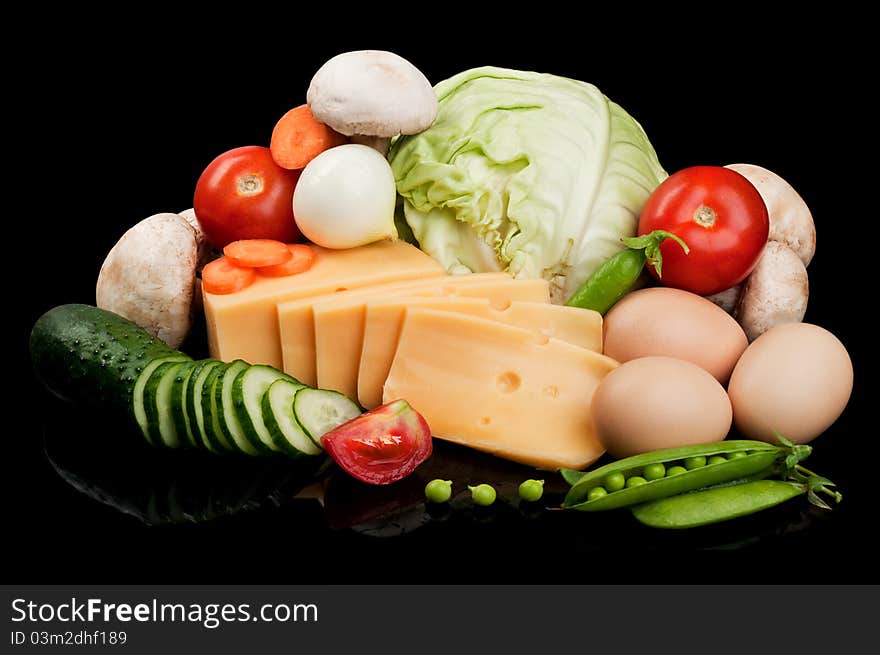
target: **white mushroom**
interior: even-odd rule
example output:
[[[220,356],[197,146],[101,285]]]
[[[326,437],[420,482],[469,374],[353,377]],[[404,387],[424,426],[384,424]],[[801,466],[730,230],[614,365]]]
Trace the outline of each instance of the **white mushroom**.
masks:
[[[436,118],[438,107],[436,95],[427,78],[406,59],[388,51],[364,50],[340,54],[327,61],[312,78],[307,94],[307,103],[315,118],[340,133],[351,136],[353,142],[368,145],[385,155],[391,138],[399,134],[416,134],[428,128]]]
[[[773,172],[759,166],[748,164],[733,164],[726,167],[736,171],[748,179],[756,188],[767,206],[770,222],[769,240],[785,244],[799,256],[805,266],[809,265],[816,248],[816,234],[814,222],[809,208],[797,192],[782,178]]]
[[[143,220],[127,231],[109,252],[102,266],[97,280],[96,295],[97,306],[116,313],[138,324],[151,334],[177,348],[189,332],[196,271],[198,247],[195,232],[185,219],[178,214],[160,213]]]
[[[785,323],[801,322],[806,311],[809,294],[808,275],[804,264],[796,252],[780,242],[768,241],[759,262],[744,284],[734,315],[743,328],[749,340],[752,341],[772,327]]]

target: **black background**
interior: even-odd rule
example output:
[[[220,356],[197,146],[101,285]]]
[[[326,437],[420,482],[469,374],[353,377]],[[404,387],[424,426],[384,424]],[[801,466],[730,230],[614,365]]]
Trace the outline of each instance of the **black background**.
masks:
[[[14,383],[6,413],[23,417],[5,429],[5,578],[20,582],[280,583],[367,582],[667,582],[862,582],[879,580],[869,531],[875,523],[876,428],[868,408],[873,384],[867,339],[875,300],[869,273],[876,187],[868,184],[859,160],[873,135],[871,105],[860,96],[867,73],[849,26],[825,15],[801,27],[716,16],[695,27],[643,20],[638,30],[622,26],[623,17],[572,26],[562,14],[544,26],[525,19],[512,26],[399,16],[367,37],[351,38],[315,22],[289,23],[253,10],[220,28],[204,23],[184,24],[171,15],[126,18],[124,29],[98,29],[78,14],[76,29],[33,29],[22,64],[9,72],[11,83],[23,83],[10,137],[26,140],[14,179],[16,200],[24,205],[11,222],[23,239],[14,250],[27,274],[13,314]],[[837,482],[846,499],[829,517],[805,511],[805,504],[713,531],[671,536],[641,529],[625,516],[603,517],[555,512],[527,521],[513,509],[482,517],[466,512],[396,538],[378,538],[331,526],[318,505],[282,502],[208,523],[150,527],[80,493],[60,478],[45,457],[43,435],[47,430],[70,446],[95,439],[89,422],[43,394],[29,370],[25,339],[34,320],[49,307],[68,302],[94,303],[94,283],[104,255],[127,228],[152,213],[188,209],[197,175],[219,153],[240,145],[266,145],[274,123],[288,108],[302,103],[312,73],[332,54],[367,47],[393,50],[411,60],[435,83],[463,69],[488,64],[550,72],[592,82],[641,122],[668,172],[694,164],[757,163],[781,174],[803,195],[817,221],[818,249],[810,268],[811,298],[806,319],[832,330],[850,350],[856,371],[855,393],[842,419],[814,445],[813,467]],[[145,473],[168,465],[151,454],[102,443],[98,466]]]

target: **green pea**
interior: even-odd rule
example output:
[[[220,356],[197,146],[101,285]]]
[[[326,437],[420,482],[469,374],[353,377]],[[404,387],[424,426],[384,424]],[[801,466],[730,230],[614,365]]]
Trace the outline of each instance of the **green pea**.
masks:
[[[626,478],[622,472],[615,472],[606,476],[603,481],[604,483],[604,487],[610,492],[619,491],[625,487]]]
[[[639,476],[632,476],[626,480],[626,485],[625,483],[626,488],[630,488],[639,486],[647,484],[647,480],[643,477]]]
[[[722,463],[728,461],[727,458],[721,455],[713,455],[708,460],[708,465],[712,465]]]
[[[544,480],[529,479],[521,483],[518,488],[519,497],[523,500],[529,502],[536,502],[543,496],[543,490]]]
[[[687,470],[691,470],[702,467],[706,465],[707,461],[706,457],[702,455],[697,456],[689,457],[684,460],[684,466]]]
[[[434,503],[446,503],[451,497],[452,482],[449,480],[434,479],[427,484],[424,491],[427,500]]]
[[[598,486],[593,488],[588,492],[587,499],[590,500],[594,500],[608,495],[607,491],[604,487]]]
[[[491,485],[483,483],[476,486],[467,486],[471,492],[473,502],[478,505],[483,506],[490,506],[495,502],[497,495],[495,490]]]
[[[663,463],[654,463],[645,466],[643,469],[643,476],[646,480],[650,481],[662,478],[665,476],[666,471]]]
[[[684,466],[676,465],[669,468],[666,472],[666,477],[671,477],[677,475],[684,474],[682,473],[687,473],[687,469]]]
[[[728,459],[732,460],[747,457],[747,453],[744,451],[733,451],[735,452],[731,452],[728,456]]]

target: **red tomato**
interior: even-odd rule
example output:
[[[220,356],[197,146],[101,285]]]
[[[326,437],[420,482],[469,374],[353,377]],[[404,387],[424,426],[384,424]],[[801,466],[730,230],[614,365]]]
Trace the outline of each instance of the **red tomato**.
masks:
[[[294,220],[292,198],[300,172],[283,169],[274,162],[268,148],[257,146],[247,146],[230,150],[214,159],[200,176],[196,186],[193,206],[198,221],[208,241],[214,246],[221,249],[231,242],[246,239],[270,239],[288,243],[300,240],[301,236]]]
[[[432,454],[432,440],[430,430],[424,418],[404,400],[398,400],[382,406],[353,419],[323,435],[321,442],[326,451],[341,468],[357,479],[370,484],[388,484],[406,477]]]
[[[642,211],[639,224],[639,235],[659,229],[664,229],[682,238],[691,250],[686,255],[679,245],[669,239],[661,244],[662,263],[662,284],[702,295],[710,295],[734,286],[746,278],[756,265],[768,238],[769,222],[767,209],[757,190],[744,176],[730,169],[714,166],[696,166],[679,171],[662,182],[649,198]],[[653,267],[648,266],[651,273],[657,277]]]

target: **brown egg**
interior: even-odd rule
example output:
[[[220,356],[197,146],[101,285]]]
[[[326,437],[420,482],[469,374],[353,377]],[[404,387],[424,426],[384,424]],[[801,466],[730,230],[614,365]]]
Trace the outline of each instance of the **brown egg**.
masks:
[[[689,361],[708,371],[722,384],[726,384],[740,356],[749,344],[747,338],[737,321],[709,300],[688,292],[671,288],[657,287],[636,291],[627,295],[611,309],[604,319],[604,353],[622,363],[639,357],[660,356],[672,357]]]
[[[720,441],[725,438],[731,426],[732,416],[731,404],[722,386],[705,370],[687,361],[666,357],[646,357],[629,361],[606,375],[594,393],[591,408],[597,438],[611,455],[620,458],[657,449]]]
[[[840,416],[848,401],[853,387],[853,366],[846,349],[833,334],[818,326],[804,323],[791,323],[775,327],[764,333],[748,347],[736,367],[730,380],[729,393],[733,407],[736,429],[746,437],[774,442],[776,431],[795,443],[808,443],[828,428]]]

